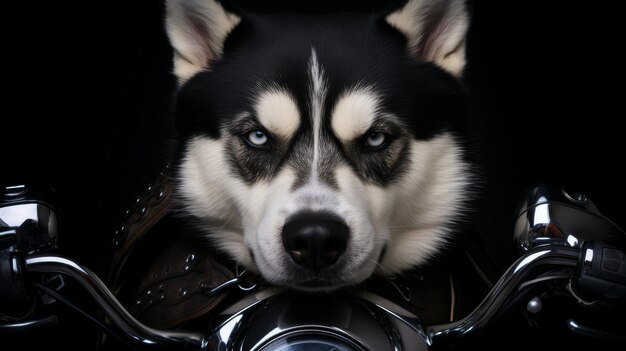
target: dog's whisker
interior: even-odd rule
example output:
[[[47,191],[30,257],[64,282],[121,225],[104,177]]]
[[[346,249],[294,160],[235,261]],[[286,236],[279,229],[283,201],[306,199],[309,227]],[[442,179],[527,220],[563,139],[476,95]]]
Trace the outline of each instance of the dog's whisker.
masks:
[[[224,223],[220,229],[229,228],[229,227],[225,226],[234,218],[234,214],[232,214]]]
[[[368,258],[366,259],[372,262],[378,267],[380,267],[382,271],[386,274],[387,274],[392,271],[391,270],[387,268],[379,262],[370,258]]]
[[[382,229],[387,228],[391,229],[398,228],[407,228],[416,229],[420,229],[420,227],[416,226],[384,226],[380,227],[374,227],[377,229]]]

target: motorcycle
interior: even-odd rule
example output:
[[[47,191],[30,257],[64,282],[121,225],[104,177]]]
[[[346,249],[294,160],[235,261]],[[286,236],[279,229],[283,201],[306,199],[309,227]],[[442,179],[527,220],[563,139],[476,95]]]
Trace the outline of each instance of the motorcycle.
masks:
[[[467,243],[449,254],[450,261],[435,261],[431,266],[391,278],[372,278],[362,285],[332,294],[312,295],[293,292],[266,284],[260,278],[218,255],[199,251],[195,245],[163,243],[157,228],[168,208],[169,191],[165,183],[158,181],[137,202],[114,237],[114,244],[117,248],[108,279],[103,280],[86,267],[59,253],[59,218],[51,191],[21,185],[6,187],[0,205],[0,333],[19,342],[60,322],[59,312],[64,305],[96,324],[104,332],[96,338],[100,349],[127,349],[287,351],[310,350],[367,351],[462,349],[488,345],[524,346],[541,344],[537,335],[552,335],[551,343],[578,346],[588,343],[606,349],[626,347],[626,329],[623,316],[626,303],[626,233],[603,215],[585,194],[570,189],[542,184],[531,189],[521,198],[512,240],[520,257],[494,282],[482,261],[480,250]],[[172,257],[153,255],[155,242],[170,247],[181,246]],[[99,311],[90,311],[75,302],[89,298]],[[497,335],[511,337],[506,342],[495,342]],[[563,334],[555,325],[568,329]]]

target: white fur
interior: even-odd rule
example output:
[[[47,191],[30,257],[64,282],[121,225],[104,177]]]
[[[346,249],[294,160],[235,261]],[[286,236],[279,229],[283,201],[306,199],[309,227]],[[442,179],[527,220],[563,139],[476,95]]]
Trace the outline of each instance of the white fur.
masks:
[[[371,126],[379,110],[379,99],[370,87],[353,89],[346,92],[339,98],[335,106],[331,115],[331,126],[336,136],[344,142],[348,142],[363,135]]]
[[[229,174],[230,167],[224,157],[225,153],[223,141],[206,138],[198,137],[188,143],[185,155],[181,164],[179,193],[183,198],[183,202],[188,212],[205,222],[206,228],[213,236],[219,247],[230,254],[236,260],[246,265],[253,266],[251,257],[243,244],[243,238],[241,234],[242,216],[235,197],[236,193],[245,193],[245,184],[237,178],[233,177]]]
[[[238,16],[227,12],[216,0],[167,0],[166,7],[166,25],[170,41],[175,50],[174,63],[174,72],[181,84],[203,69],[207,69],[210,62],[222,55],[223,44],[227,36],[241,20]]]
[[[255,254],[255,261],[256,267],[268,281],[284,285],[287,275],[284,260],[288,257],[282,243],[281,231],[287,216],[283,211],[283,205],[291,198],[290,189],[295,179],[293,172],[289,169],[285,169],[270,182],[263,182],[255,184],[248,188],[248,192],[239,196],[239,204],[243,209],[243,215],[248,216],[243,225],[244,242]]]
[[[422,60],[433,61],[456,76],[461,75],[465,65],[465,37],[469,23],[469,21],[463,0],[410,0],[403,8],[387,16],[387,22],[407,36],[410,54],[420,56]],[[439,19],[432,33],[426,33],[425,29],[433,25],[432,19]],[[428,43],[422,48],[418,48],[418,43],[426,41]]]
[[[262,125],[271,132],[277,134],[286,138],[290,138],[296,131],[300,124],[300,116],[298,108],[292,96],[282,90],[268,90],[261,94],[257,99],[255,106],[256,115]]]
[[[427,141],[413,141],[411,147],[410,168],[403,177],[383,192],[377,191],[378,196],[383,196],[386,209],[390,211],[389,226],[391,234],[385,257],[381,264],[387,273],[394,273],[423,263],[440,249],[445,244],[451,227],[463,212],[462,207],[467,199],[467,188],[470,179],[469,170],[461,156],[462,151],[450,135],[445,134]]]

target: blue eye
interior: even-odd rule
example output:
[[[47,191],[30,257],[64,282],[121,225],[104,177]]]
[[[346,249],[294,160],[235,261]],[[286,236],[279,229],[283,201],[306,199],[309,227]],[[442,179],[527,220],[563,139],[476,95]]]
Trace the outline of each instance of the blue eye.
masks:
[[[381,146],[386,142],[387,138],[386,134],[381,132],[371,132],[367,137],[365,141],[366,145],[370,147],[376,148]]]
[[[247,141],[254,146],[261,146],[265,144],[268,140],[268,138],[265,133],[260,130],[255,130],[250,132],[246,135],[246,137]]]

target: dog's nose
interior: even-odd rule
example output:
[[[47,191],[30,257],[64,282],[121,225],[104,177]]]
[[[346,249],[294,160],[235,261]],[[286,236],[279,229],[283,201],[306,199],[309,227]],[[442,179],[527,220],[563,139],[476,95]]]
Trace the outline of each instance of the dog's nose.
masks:
[[[318,270],[331,265],[336,262],[341,255],[346,249],[349,234],[349,230],[346,224],[341,220],[332,214],[320,212],[302,212],[289,218],[283,227],[282,232],[283,245],[295,262],[300,265]]]

